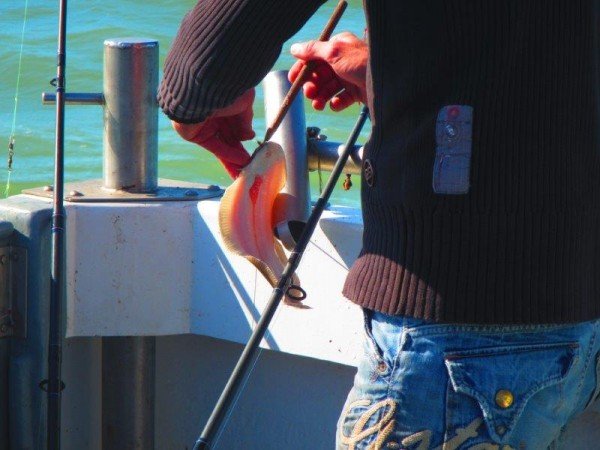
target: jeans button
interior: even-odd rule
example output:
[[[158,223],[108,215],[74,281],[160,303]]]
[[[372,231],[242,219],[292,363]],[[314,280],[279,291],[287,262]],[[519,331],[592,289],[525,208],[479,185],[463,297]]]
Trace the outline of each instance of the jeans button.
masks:
[[[514,401],[514,397],[512,393],[508,390],[506,390],[502,389],[497,392],[495,397],[495,401],[498,406],[503,409],[507,409],[508,408],[512,405]]]
[[[380,361],[378,364],[377,369],[380,373],[383,373],[387,371],[387,365],[384,361]]]

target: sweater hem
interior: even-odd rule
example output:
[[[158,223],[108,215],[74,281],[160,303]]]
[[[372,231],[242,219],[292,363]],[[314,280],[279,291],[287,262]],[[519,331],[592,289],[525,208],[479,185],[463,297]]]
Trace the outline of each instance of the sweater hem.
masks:
[[[442,213],[371,203],[365,206],[365,226],[362,251],[351,269],[344,286],[343,295],[360,306],[392,315],[400,315],[442,323],[531,324],[580,322],[600,318],[600,284],[596,278],[588,275],[600,271],[600,210],[566,213],[558,212],[501,214]]]

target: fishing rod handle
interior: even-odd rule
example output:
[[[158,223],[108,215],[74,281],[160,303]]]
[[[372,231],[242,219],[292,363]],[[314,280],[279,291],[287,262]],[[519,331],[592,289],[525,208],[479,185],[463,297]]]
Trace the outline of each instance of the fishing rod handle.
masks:
[[[267,129],[265,137],[263,142],[270,140],[280,125],[291,106],[295,98],[310,74],[314,69],[315,61],[308,61],[305,65],[287,93],[277,114],[271,125]],[[319,37],[319,41],[327,41],[331,36],[340,19],[347,7],[347,1],[340,0],[328,22]]]

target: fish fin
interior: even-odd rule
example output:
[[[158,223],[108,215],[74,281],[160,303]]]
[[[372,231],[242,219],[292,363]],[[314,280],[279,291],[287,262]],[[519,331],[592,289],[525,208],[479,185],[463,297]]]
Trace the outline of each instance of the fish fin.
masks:
[[[233,221],[231,221],[231,215],[233,210],[234,210],[237,197],[234,193],[235,190],[241,189],[240,185],[243,181],[238,178],[234,182],[234,183],[227,188],[221,200],[218,219],[220,231],[225,246],[229,251],[240,254],[236,240],[232,237],[235,236],[235,231],[233,228]]]

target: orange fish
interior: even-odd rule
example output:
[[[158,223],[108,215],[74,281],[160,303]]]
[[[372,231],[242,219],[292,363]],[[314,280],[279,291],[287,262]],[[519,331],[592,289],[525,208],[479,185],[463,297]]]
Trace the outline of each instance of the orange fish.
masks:
[[[254,153],[251,161],[242,171],[238,177],[226,190],[220,204],[219,217],[220,231],[227,249],[248,259],[262,274],[274,288],[277,284],[288,261],[281,244],[273,235],[273,221],[275,217],[281,215],[274,212],[276,200],[286,181],[285,158],[282,148],[276,143],[266,142]],[[293,285],[299,286],[299,279],[295,273],[291,281]],[[287,302],[294,300],[286,295]]]

